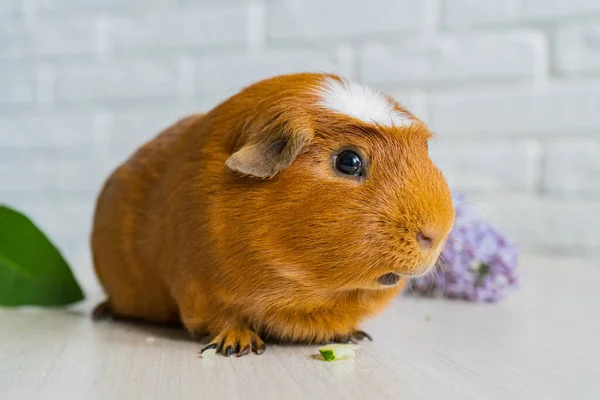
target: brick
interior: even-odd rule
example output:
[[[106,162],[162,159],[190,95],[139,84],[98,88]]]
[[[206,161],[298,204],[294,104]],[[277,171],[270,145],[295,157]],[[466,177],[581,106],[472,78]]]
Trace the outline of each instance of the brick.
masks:
[[[47,176],[48,169],[48,165],[40,154],[34,154],[31,152],[23,152],[11,151],[9,152],[5,150],[0,159],[0,176],[2,176],[2,184],[0,187],[1,192],[26,191],[30,191],[40,189],[44,184],[44,180]]]
[[[0,59],[7,59],[15,57],[25,52],[26,42],[29,35],[24,20],[16,18],[10,18],[8,19],[0,20]]]
[[[542,87],[522,87],[515,89],[481,90],[477,92],[462,92],[432,96],[430,103],[430,125],[440,134],[463,135],[498,135],[521,136],[525,134],[537,134],[546,136],[550,134],[594,132],[600,130],[600,114],[598,110],[600,103],[600,81],[590,81],[574,83],[559,83]]]
[[[21,148],[27,149],[41,147],[51,148],[78,147],[92,146],[94,141],[94,126],[92,113],[61,114],[54,113],[43,113],[12,115],[0,115],[0,149]]]
[[[52,183],[47,190],[63,193],[74,192],[98,192],[114,167],[110,168],[106,168],[101,160],[89,155],[86,157],[77,157],[62,159],[57,163],[56,171],[53,175]]]
[[[0,37],[3,40],[10,37],[10,36],[25,30],[26,28],[26,23],[24,19],[19,17],[9,18],[3,18],[2,14],[0,14]]]
[[[2,184],[0,188],[0,192],[26,192],[33,193],[41,191],[51,192],[98,190],[105,177],[105,171],[99,168],[99,162],[94,156],[92,147],[75,149],[70,151],[63,149],[15,149],[3,152],[3,156],[0,160],[0,176],[2,176]]]
[[[262,48],[266,42],[266,15],[267,5],[264,1],[258,0],[249,0],[247,5],[248,9],[248,14],[247,18],[248,22],[247,37],[247,43],[249,48]]]
[[[178,108],[165,106],[160,108],[150,108],[113,112],[110,116],[110,124],[108,128],[110,145],[112,151],[119,149],[118,156],[127,156],[137,148],[143,144],[150,140],[163,130],[173,124],[178,120],[190,114],[191,110],[187,107],[182,107]]]
[[[15,58],[45,56],[92,55],[97,52],[98,34],[96,20],[92,18],[44,18],[27,27],[22,21],[16,20],[9,24],[5,24],[0,31],[0,58]]]
[[[161,10],[167,10],[171,9],[177,5],[179,0],[37,0],[38,11],[43,15],[49,13],[77,12],[82,13],[98,13],[133,12],[138,12],[144,8],[151,9],[156,11]]]
[[[543,181],[545,191],[555,195],[566,196],[586,196],[600,199],[600,141],[586,140],[588,141],[564,141],[548,144],[545,149]]]
[[[181,4],[186,5],[194,5],[215,4],[214,0],[175,0],[177,1]],[[222,0],[218,3],[225,4],[234,4],[247,3],[250,1],[262,1],[260,0]]]
[[[396,46],[376,45],[367,46],[361,51],[359,73],[362,81],[380,86],[395,85],[417,85],[489,80],[530,78],[534,75],[537,49],[540,43],[540,36],[529,32],[515,32],[515,33],[445,36],[438,39],[406,41]]]
[[[162,61],[142,57],[131,60],[119,62],[112,61],[103,63],[70,63],[56,66],[56,97],[60,101],[106,100],[129,99],[146,99],[160,97],[173,97],[177,96],[178,75],[176,61]]]
[[[32,33],[28,39],[28,47],[29,53],[41,56],[91,55],[97,54],[99,38],[98,36],[97,21],[94,17],[85,19],[82,17],[76,18],[72,18],[48,19],[43,19],[32,27]]]
[[[554,57],[555,69],[560,73],[577,73],[596,72],[600,71],[600,21],[597,20],[593,23],[580,23],[576,25],[561,28],[556,32],[555,37],[556,48],[554,52]]]
[[[600,250],[600,212],[600,201],[594,201],[553,199],[518,195],[502,195],[491,198],[469,197],[469,199],[479,206],[483,211],[489,215],[490,222],[518,244],[521,249],[528,252],[540,252],[578,254],[584,253],[593,254]]]
[[[16,17],[22,14],[22,0],[4,0],[0,2],[0,17]]]
[[[369,1],[355,0],[346,0],[342,4],[335,0],[289,0],[270,3],[267,12],[267,34],[269,39],[274,41],[297,40],[302,41],[309,40],[346,38],[386,34],[419,30],[424,26],[425,18],[425,5],[423,1],[400,0],[373,0]]]
[[[243,87],[262,79],[281,74],[295,72],[316,71],[335,72],[337,68],[334,55],[313,51],[272,51],[265,53],[251,53],[236,55],[205,57],[197,60],[195,80],[197,92],[200,96],[207,96],[213,98],[213,95],[219,95],[224,98],[233,95]]]
[[[489,26],[495,24],[511,24],[529,22],[552,21],[568,17],[588,16],[593,13],[600,13],[600,2],[593,0],[504,0],[500,1],[494,0],[443,0],[442,7],[442,24],[447,27]]]
[[[36,69],[27,65],[2,63],[0,66],[0,105],[14,105],[35,102],[37,86],[36,81]]]
[[[517,21],[524,18],[522,10],[523,0],[505,0],[501,1],[489,0],[442,0],[442,24],[447,27],[457,27],[481,25],[511,21]]]
[[[434,139],[430,145],[432,158],[445,175],[450,186],[455,190],[473,193],[498,192],[516,192],[533,191],[539,176],[539,160],[541,151],[539,144],[533,141],[508,142],[475,142],[469,141],[453,142],[445,141],[442,136],[438,140]]]
[[[162,13],[138,13],[109,20],[110,45],[115,52],[126,52],[159,48],[170,49],[191,49],[195,47],[235,44],[244,44],[246,40],[248,19],[247,9],[243,4],[238,7],[229,7],[181,10]]]

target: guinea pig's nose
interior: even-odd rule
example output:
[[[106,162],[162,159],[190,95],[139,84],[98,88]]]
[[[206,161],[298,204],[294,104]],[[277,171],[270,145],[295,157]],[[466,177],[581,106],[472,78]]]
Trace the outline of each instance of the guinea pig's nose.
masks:
[[[422,248],[426,251],[430,250],[432,246],[433,241],[431,237],[423,233],[424,232],[419,232],[417,235],[417,241]]]

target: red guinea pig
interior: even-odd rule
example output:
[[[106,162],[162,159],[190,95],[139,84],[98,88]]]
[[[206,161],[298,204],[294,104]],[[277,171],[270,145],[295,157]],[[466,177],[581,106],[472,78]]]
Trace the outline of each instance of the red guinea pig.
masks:
[[[108,311],[117,317],[140,319],[158,323],[181,322],[192,335],[209,335],[211,340],[204,349],[215,348],[225,355],[264,352],[264,339],[305,343],[342,342],[367,337],[358,324],[384,307],[400,292],[404,277],[424,274],[434,266],[453,224],[454,212],[447,182],[428,156],[428,140],[431,135],[426,125],[391,98],[375,90],[331,74],[300,73],[274,77],[249,86],[205,114],[191,115],[159,134],[118,167],[105,184],[97,202],[91,241],[95,270],[109,298],[97,311]]]

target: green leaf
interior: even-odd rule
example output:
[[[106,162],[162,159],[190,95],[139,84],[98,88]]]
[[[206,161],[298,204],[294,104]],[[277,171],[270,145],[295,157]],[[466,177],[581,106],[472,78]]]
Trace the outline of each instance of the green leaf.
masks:
[[[325,361],[332,361],[336,358],[333,350],[318,350]]]
[[[354,358],[355,354],[356,345],[348,344],[330,344],[323,346],[319,347],[319,351],[321,355],[324,360],[330,362],[330,361],[343,360]]]
[[[69,266],[60,253],[42,232],[24,215],[5,206],[0,206],[0,306],[36,305],[41,306],[58,306],[65,305],[82,300],[84,295]]]

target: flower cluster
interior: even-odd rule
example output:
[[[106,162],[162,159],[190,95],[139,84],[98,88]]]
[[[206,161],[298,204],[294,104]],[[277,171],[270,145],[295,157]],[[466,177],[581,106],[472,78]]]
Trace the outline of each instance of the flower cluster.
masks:
[[[412,278],[408,283],[409,292],[434,296],[442,296],[480,302],[493,302],[504,298],[519,285],[518,264],[518,251],[516,246],[507,240],[503,234],[493,227],[486,221],[475,217],[471,209],[464,204],[463,196],[459,195],[454,199],[456,217],[455,224],[436,266],[431,273],[421,277]]]

